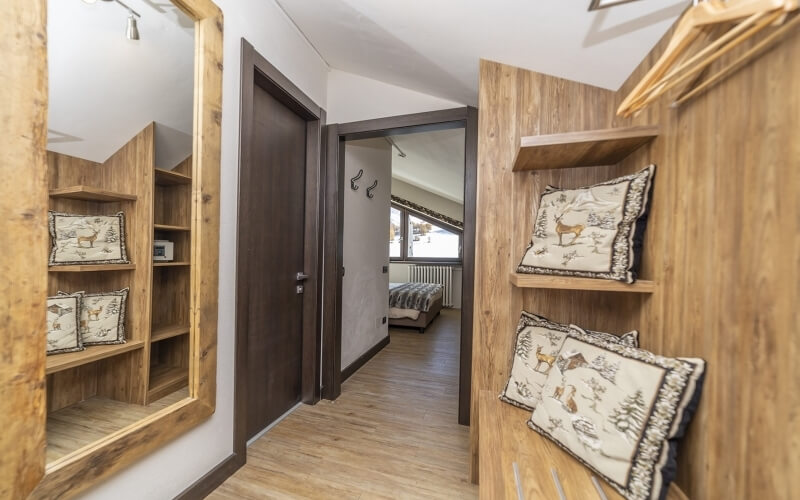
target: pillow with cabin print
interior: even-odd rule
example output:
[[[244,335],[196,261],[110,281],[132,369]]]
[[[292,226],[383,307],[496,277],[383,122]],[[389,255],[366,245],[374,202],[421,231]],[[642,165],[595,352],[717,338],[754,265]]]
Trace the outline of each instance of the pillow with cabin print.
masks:
[[[700,359],[663,357],[644,350],[607,341],[571,325],[560,354],[548,376],[542,391],[542,399],[536,407],[528,423],[529,427],[553,441],[603,478],[625,498],[631,500],[664,499],[677,470],[677,443],[684,433],[699,402],[706,362]]]
[[[76,292],[81,298],[80,330],[82,342],[84,346],[114,344],[125,344],[125,334],[124,325],[129,287],[116,291],[88,294],[84,292]],[[64,292],[59,292],[59,295],[64,296],[69,295]]]
[[[573,189],[563,189],[547,186],[541,197],[536,217],[532,239],[517,269],[518,273],[557,275],[617,280],[630,283],[635,281],[639,263],[651,192],[655,165],[650,165],[642,171],[588,187]]]
[[[550,371],[561,350],[562,345],[567,336],[569,325],[554,322],[543,317],[523,311],[518,326],[509,380],[498,399],[531,412],[541,398],[541,392]],[[638,348],[638,331],[632,331],[621,336],[600,332],[589,331],[591,334],[610,342],[614,342]]]
[[[47,304],[46,319],[47,323],[46,344],[46,355],[71,352],[84,350],[81,339],[79,328],[80,306],[80,294],[62,294],[47,298]]]

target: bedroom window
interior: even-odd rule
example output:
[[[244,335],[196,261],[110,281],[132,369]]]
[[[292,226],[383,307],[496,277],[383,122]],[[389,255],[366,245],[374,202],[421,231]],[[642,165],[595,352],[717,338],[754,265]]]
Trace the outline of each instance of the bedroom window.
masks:
[[[461,260],[462,235],[460,231],[447,228],[433,220],[400,207],[392,206],[390,210],[389,247],[389,255],[391,260],[411,261],[434,261],[457,262]]]

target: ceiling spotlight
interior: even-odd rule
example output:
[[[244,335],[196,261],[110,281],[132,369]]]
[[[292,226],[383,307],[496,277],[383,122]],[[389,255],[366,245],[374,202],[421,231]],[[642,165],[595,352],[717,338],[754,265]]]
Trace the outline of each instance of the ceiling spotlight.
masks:
[[[136,18],[132,12],[131,12],[128,17],[127,21],[126,36],[129,40],[139,40],[140,38]]]

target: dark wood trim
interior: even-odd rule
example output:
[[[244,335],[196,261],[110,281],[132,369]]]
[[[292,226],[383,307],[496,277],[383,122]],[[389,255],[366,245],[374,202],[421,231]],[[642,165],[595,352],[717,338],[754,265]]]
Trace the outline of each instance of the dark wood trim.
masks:
[[[471,383],[474,276],[477,163],[477,137],[478,109],[471,107],[460,108],[369,120],[328,126],[326,167],[324,251],[323,296],[323,311],[322,398],[335,399],[341,394],[341,322],[342,236],[340,216],[343,212],[343,187],[344,141],[351,140],[459,128],[465,128],[465,176],[464,227],[462,247],[462,312],[459,387],[459,423],[469,425],[469,416]]]
[[[468,106],[465,130],[465,177],[463,250],[462,255],[462,283],[460,357],[459,384],[459,403],[458,420],[461,425],[470,425],[473,329],[474,311],[475,248],[476,228],[477,159],[478,139],[478,109]]]
[[[243,454],[233,453],[225,459],[178,495],[175,498],[175,500],[201,500],[205,498],[246,463],[246,458]]]
[[[381,340],[345,368],[341,370],[341,382],[345,381],[390,343],[390,336],[388,335]]]
[[[321,254],[322,231],[321,218],[323,208],[320,204],[324,175],[324,168],[322,136],[325,124],[325,111],[317,105],[256,51],[250,43],[242,38],[240,115],[239,172],[239,207],[248,202],[250,178],[248,166],[251,161],[250,145],[252,138],[254,88],[258,85],[306,120],[306,206],[304,266],[309,278],[304,284],[307,292],[304,296],[303,317],[312,320],[303,322],[302,401],[312,405],[320,399],[320,336]],[[246,457],[247,428],[246,424],[247,406],[247,313],[249,306],[247,271],[241,265],[244,261],[247,232],[242,229],[245,222],[240,217],[237,246],[237,272],[235,347],[234,434],[233,451],[236,456]]]

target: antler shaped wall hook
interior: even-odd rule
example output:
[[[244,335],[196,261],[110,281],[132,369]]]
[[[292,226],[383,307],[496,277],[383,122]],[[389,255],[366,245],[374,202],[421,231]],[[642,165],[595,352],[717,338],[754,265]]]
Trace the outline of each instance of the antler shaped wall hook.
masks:
[[[378,185],[378,181],[376,179],[373,184],[369,187],[366,190],[367,197],[371,199],[372,197],[373,199],[374,195],[372,192],[377,186]]]
[[[351,189],[355,191],[358,189],[358,186],[354,183],[358,180],[363,176],[363,169],[360,169],[357,174],[357,175],[350,179]]]

